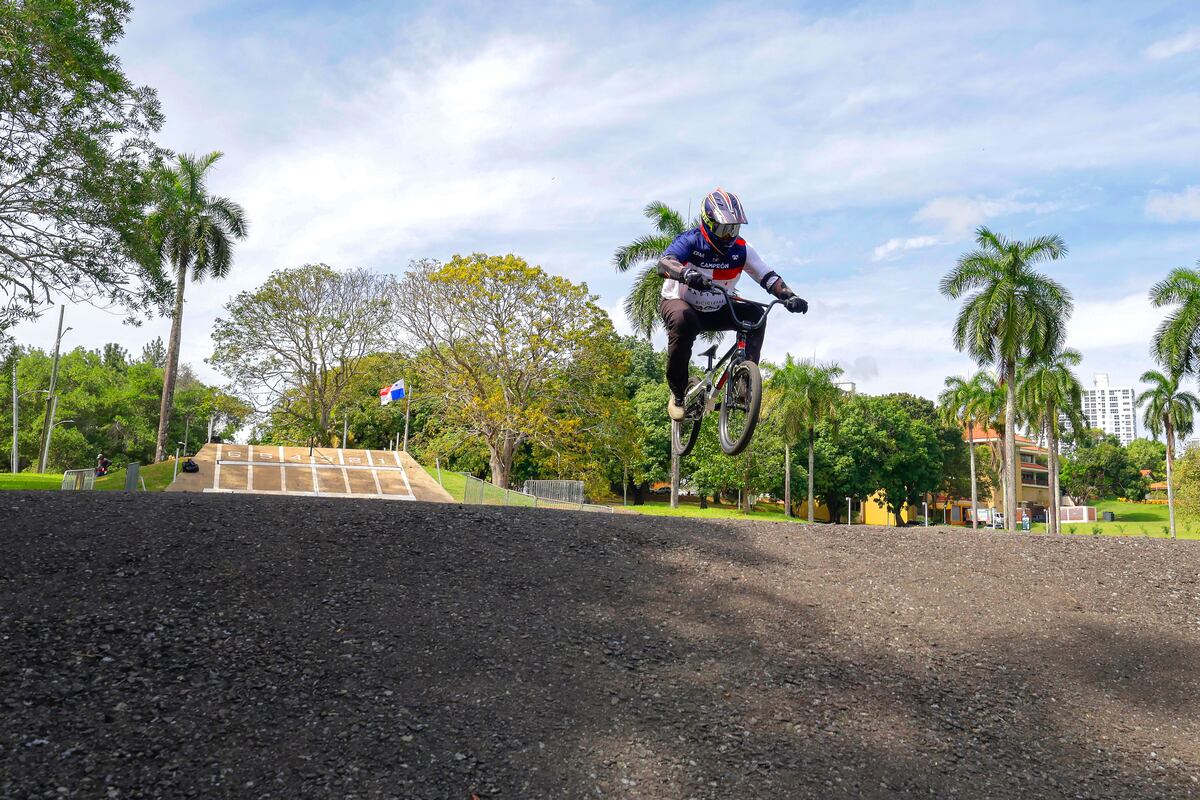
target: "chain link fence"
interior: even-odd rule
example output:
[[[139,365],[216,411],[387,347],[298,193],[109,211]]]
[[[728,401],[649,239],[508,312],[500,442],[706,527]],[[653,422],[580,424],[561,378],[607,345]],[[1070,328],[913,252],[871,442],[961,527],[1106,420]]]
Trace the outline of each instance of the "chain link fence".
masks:
[[[455,500],[468,505],[489,505],[523,507],[552,508],[567,510],[581,510],[614,513],[613,507],[582,502],[582,493],[578,502],[570,502],[552,498],[540,497],[531,493],[504,489],[466,474],[454,472],[446,472],[444,478],[439,468],[439,481]],[[560,483],[571,483],[569,480]]]

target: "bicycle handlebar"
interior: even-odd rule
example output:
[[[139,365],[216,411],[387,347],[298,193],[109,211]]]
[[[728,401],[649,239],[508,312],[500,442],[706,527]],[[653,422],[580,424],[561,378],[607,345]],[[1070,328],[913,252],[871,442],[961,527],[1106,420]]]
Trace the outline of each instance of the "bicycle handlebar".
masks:
[[[768,314],[773,307],[784,302],[777,298],[766,304],[751,300],[732,294],[719,284],[713,283],[710,287],[725,295],[731,314],[736,324],[748,331],[755,330],[764,325]],[[764,312],[756,323],[744,322],[738,317],[734,308],[734,299],[764,308]]]

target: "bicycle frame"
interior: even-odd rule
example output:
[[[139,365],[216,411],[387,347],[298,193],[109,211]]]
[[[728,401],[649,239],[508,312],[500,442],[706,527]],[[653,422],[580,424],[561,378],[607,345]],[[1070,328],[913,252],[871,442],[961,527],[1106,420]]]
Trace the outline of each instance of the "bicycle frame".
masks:
[[[771,309],[783,301],[776,299],[767,305],[732,295],[721,286],[714,284],[713,288],[725,294],[731,315],[737,325],[735,342],[717,362],[713,363],[714,353],[707,353],[709,362],[703,379],[694,387],[686,392],[684,399],[684,407],[689,410],[699,395],[704,394],[704,404],[699,416],[703,416],[714,411],[717,397],[725,385],[733,368],[744,359],[747,334],[763,326]],[[758,306],[765,310],[757,322],[742,321],[737,315],[733,302],[734,298]],[[716,374],[720,376],[714,384]]]

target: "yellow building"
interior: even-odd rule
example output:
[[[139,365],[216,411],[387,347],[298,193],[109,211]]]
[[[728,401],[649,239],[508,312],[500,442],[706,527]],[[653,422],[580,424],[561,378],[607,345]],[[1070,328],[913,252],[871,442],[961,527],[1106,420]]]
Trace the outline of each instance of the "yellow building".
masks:
[[[1050,502],[1048,449],[1040,446],[1027,437],[1017,434],[1015,440],[1021,472],[1016,494],[1018,519],[1026,514],[1034,516],[1044,513]],[[931,517],[935,519],[940,515],[932,513],[932,509],[939,511],[944,522],[954,525],[970,525],[970,498],[948,498],[942,495],[931,506]],[[964,431],[964,439],[975,446],[986,445],[999,455],[1003,453],[1003,438],[997,431],[981,428],[975,428]],[[994,509],[1005,514],[1005,498],[998,484],[989,492],[979,493],[978,504],[981,509]],[[987,519],[981,513],[981,522]]]

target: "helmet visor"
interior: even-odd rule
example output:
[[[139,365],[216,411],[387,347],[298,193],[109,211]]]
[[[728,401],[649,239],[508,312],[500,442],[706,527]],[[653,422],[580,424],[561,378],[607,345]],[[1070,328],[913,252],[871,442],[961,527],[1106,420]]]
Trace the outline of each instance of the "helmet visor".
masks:
[[[733,239],[738,235],[741,226],[740,223],[715,223],[711,225],[711,230],[714,236],[720,239],[725,240]]]

